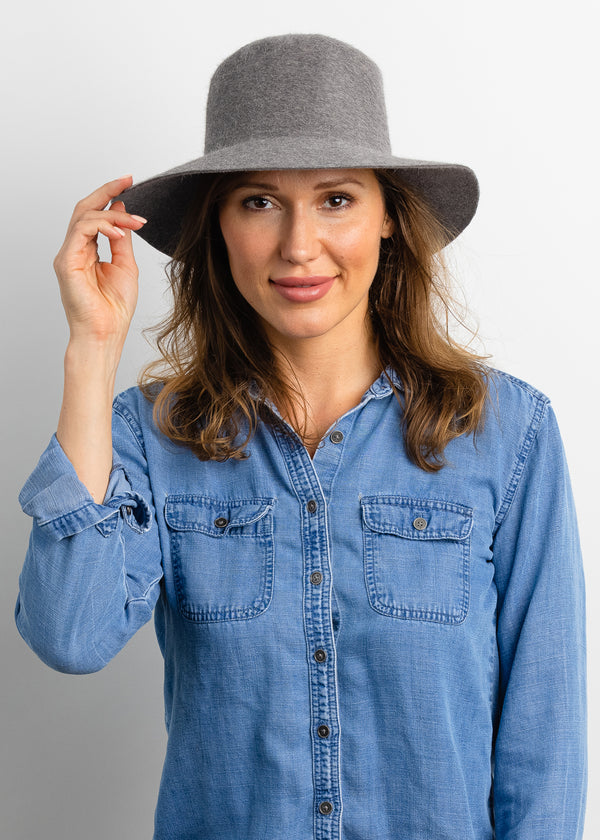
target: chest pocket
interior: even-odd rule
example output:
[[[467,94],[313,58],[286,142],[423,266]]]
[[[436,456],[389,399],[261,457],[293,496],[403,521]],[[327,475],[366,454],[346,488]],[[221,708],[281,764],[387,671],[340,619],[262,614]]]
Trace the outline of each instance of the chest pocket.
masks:
[[[171,495],[166,498],[165,517],[170,533],[171,557],[178,609],[188,619],[198,622],[210,622],[249,619],[258,616],[268,608],[272,597],[274,569],[272,499],[262,498],[227,500],[219,500],[197,495]]]
[[[428,499],[417,499],[399,496],[362,497],[361,501],[363,525],[365,580],[369,601],[373,609],[386,616],[448,624],[458,624],[465,620],[469,608],[470,536],[473,522],[472,509],[458,504]]]

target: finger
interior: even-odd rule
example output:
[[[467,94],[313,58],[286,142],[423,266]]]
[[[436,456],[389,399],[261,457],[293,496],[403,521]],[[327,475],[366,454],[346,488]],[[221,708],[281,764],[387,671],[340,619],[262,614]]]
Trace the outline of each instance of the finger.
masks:
[[[90,241],[99,233],[103,233],[110,239],[120,236],[123,229],[138,230],[147,222],[141,217],[125,213],[123,209],[114,211],[89,211],[78,219],[73,219],[66,234],[64,249],[80,250],[86,246],[86,239]],[[122,201],[116,207],[123,206]]]
[[[136,269],[135,259],[133,251],[131,229],[126,229],[116,228],[123,233],[122,237],[114,237],[109,239],[113,265],[122,269],[130,271]],[[119,210],[119,205],[124,206],[121,202],[117,202],[117,210]]]
[[[106,183],[78,202],[75,208],[73,216],[79,218],[86,210],[102,210],[113,199],[119,195],[133,183],[133,179],[131,175],[127,175]]]
[[[96,220],[75,223],[54,261],[54,267],[59,279],[62,273],[83,268],[91,261],[97,261],[97,239],[98,233],[104,234],[110,241],[122,239],[127,235],[122,229],[112,225],[106,220],[102,219],[100,223]]]
[[[125,212],[123,202],[116,202],[110,209],[99,211],[90,210],[85,212],[73,222],[73,225],[84,222],[96,222],[99,224],[103,221],[107,221],[114,225],[131,229],[136,231],[147,222],[146,218]]]
[[[98,219],[90,219],[80,220],[74,225],[67,243],[69,250],[77,251],[84,248],[92,242],[96,240],[97,235],[101,233],[111,239],[119,239],[125,237],[125,231],[121,226],[113,225],[109,219],[100,218]]]

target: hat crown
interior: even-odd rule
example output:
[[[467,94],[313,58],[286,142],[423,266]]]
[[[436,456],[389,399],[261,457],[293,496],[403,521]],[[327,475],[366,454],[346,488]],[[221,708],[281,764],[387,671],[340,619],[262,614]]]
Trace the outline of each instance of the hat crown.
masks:
[[[464,166],[395,156],[391,154],[382,78],[378,66],[358,49],[336,39],[319,34],[289,34],[253,41],[224,60],[213,74],[208,95],[204,154],[129,188],[123,195],[128,210],[150,219],[139,234],[164,253],[172,256],[180,239],[182,222],[195,195],[206,187],[205,174],[300,169],[391,169],[399,173],[405,182],[423,196],[448,231],[448,242],[465,228],[476,210],[479,192],[475,172]]]
[[[205,153],[263,139],[290,138],[334,139],[385,154],[390,154],[389,134],[381,74],[376,64],[359,50],[345,43],[323,35],[292,34],[262,39],[246,45],[222,62],[213,75],[208,96],[205,141]]]

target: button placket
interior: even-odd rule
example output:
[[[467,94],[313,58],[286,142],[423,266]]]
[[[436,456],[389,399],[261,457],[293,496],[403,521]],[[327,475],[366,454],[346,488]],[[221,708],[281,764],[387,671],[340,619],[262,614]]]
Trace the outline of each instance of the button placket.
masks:
[[[327,499],[344,446],[328,446],[316,452],[314,464],[305,448],[297,445],[288,438],[278,434],[280,448],[284,456],[292,485],[296,490],[301,512],[301,533],[304,564],[303,587],[303,612],[309,676],[311,739],[312,749],[312,776],[314,780],[314,805],[313,840],[340,840],[342,806],[339,758],[339,719],[335,645],[332,612],[332,582],[328,524]]]
[[[333,730],[322,721],[338,721],[335,652],[331,616],[331,581],[326,506],[321,496],[316,494],[305,502],[304,530],[311,550],[306,562],[314,569],[305,580],[305,598],[307,642],[312,648],[312,659],[310,685],[313,732],[312,736],[316,815],[315,840],[339,840],[341,807],[341,797],[339,787],[339,739],[332,734],[337,731],[337,724]]]
[[[326,506],[321,500],[309,499],[306,504],[305,527],[310,537],[312,566],[317,565],[324,569],[325,575],[319,571],[313,571],[306,583],[305,594],[307,640],[313,649],[310,687],[312,699],[311,710],[313,725],[313,751],[316,813],[315,840],[339,840],[341,808],[341,793],[339,789],[339,738],[332,733],[337,733],[337,724],[333,731],[323,720],[338,721],[335,653],[331,614],[331,585],[329,551],[326,514]]]

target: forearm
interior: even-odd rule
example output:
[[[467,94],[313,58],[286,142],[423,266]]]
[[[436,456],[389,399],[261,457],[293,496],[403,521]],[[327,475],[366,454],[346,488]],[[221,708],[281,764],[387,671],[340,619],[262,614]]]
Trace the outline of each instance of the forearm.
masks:
[[[111,420],[115,378],[121,349],[119,341],[112,344],[70,341],[65,355],[63,399],[57,431],[57,438],[62,448],[74,467],[78,477],[88,490],[95,502],[101,503],[105,496],[112,464],[112,439]]]

